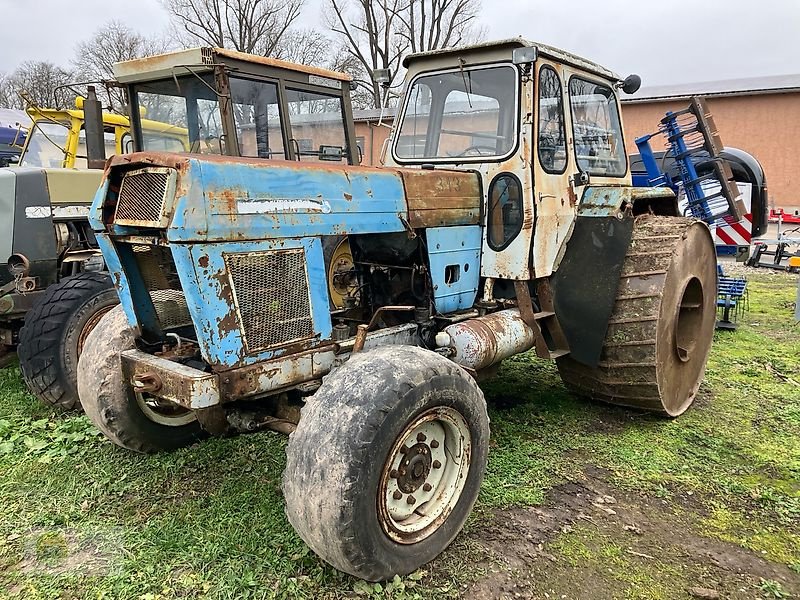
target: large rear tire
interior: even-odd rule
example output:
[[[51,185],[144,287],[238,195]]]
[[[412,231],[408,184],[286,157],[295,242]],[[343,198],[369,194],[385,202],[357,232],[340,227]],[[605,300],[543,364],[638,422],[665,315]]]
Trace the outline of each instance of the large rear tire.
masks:
[[[579,394],[614,404],[654,411],[673,417],[682,414],[694,401],[703,377],[713,336],[716,310],[716,256],[714,242],[705,223],[685,218],[645,215],[636,218],[631,243],[625,260],[615,308],[611,317],[598,366],[593,369],[566,356],[557,360],[560,375],[567,387]]]
[[[44,403],[65,410],[81,409],[77,388],[77,364],[85,339],[105,313],[118,304],[119,300],[110,278],[107,274],[95,272],[83,272],[52,285],[45,291],[43,296],[26,315],[24,325],[20,332],[17,352],[24,381],[31,392]]]
[[[485,470],[490,435],[484,396],[473,380],[459,366],[432,352],[414,347],[383,347],[356,355],[329,376],[303,409],[297,430],[290,436],[283,482],[287,517],[300,536],[319,556],[338,569],[364,579],[376,581],[410,573],[442,552],[460,531],[475,502]]]
[[[132,451],[146,453],[174,450],[191,444],[205,436],[192,412],[170,403],[159,403],[157,399],[133,392],[123,379],[120,352],[134,348],[134,334],[121,307],[117,306],[107,313],[88,336],[78,364],[78,390],[84,410],[93,423],[115,444]]]

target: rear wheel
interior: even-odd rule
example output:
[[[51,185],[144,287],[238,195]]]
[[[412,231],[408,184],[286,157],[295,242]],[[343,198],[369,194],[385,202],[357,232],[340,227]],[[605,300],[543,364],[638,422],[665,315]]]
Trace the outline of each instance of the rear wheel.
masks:
[[[674,417],[684,412],[695,398],[703,376],[713,336],[716,310],[716,257],[714,244],[707,225],[692,219],[646,215],[636,218],[631,244],[625,260],[615,308],[610,320],[598,367],[590,368],[566,356],[557,360],[560,375],[567,387],[580,394],[615,404],[655,411]]]
[[[69,277],[47,288],[43,296],[26,315],[24,325],[20,332],[17,350],[23,378],[29,390],[43,402],[65,410],[80,409],[77,388],[77,363],[87,336],[97,324],[104,314],[120,302],[108,274],[94,272],[84,272],[75,276]]]
[[[84,410],[93,423],[114,443],[126,449],[144,453],[173,450],[190,444],[202,438],[204,434],[192,411],[150,395],[134,392],[124,380],[121,367],[120,352],[134,348],[134,331],[129,325],[122,308],[118,306],[109,311],[100,321],[88,337],[78,365],[78,389]]]
[[[486,464],[489,438],[488,418],[483,394],[472,379],[457,365],[434,353],[415,347],[383,347],[356,355],[327,378],[320,389],[305,405],[297,430],[290,436],[283,482],[287,516],[298,534],[318,555],[341,571],[373,581],[410,573],[442,552],[458,533],[476,501]]]

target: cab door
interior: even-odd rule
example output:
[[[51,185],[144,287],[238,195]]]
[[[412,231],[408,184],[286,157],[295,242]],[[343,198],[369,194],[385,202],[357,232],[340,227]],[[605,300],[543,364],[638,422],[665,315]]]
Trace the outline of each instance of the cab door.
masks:
[[[519,133],[518,144],[515,151],[507,159],[497,163],[485,163],[480,169],[485,201],[481,267],[481,275],[485,277],[520,280],[532,279],[530,258],[535,217],[533,194],[533,171],[531,167],[531,155],[533,128],[533,86],[529,77],[522,80],[519,100],[516,106],[515,132],[508,132],[507,135]]]
[[[576,187],[575,164],[570,149],[572,142],[566,107],[566,74],[562,65],[539,59],[536,64],[535,123],[534,133],[535,147],[533,164],[534,178],[534,202],[536,217],[531,261],[535,278],[548,277],[555,269],[565,242],[570,236],[574,223],[580,191]]]

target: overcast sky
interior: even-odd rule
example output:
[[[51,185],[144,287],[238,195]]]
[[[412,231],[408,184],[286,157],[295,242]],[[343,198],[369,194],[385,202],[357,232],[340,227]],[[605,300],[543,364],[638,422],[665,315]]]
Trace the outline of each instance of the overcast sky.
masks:
[[[800,73],[800,0],[563,0],[559,1],[513,0],[483,0],[482,24],[488,29],[488,40],[519,36],[551,44],[587,57],[623,75],[635,72],[642,76],[643,86],[796,73]],[[89,37],[94,30],[108,20],[117,19],[146,34],[164,34],[168,29],[167,17],[158,0],[81,0],[71,3],[61,0],[0,0],[0,72],[11,72],[23,60],[45,60],[68,66],[76,41]],[[329,0],[307,0],[301,25],[319,26],[320,9]]]

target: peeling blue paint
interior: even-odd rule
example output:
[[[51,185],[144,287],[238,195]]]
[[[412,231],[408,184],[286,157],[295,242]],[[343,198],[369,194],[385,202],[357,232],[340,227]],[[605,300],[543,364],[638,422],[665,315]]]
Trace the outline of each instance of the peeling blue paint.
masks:
[[[231,283],[225,263],[225,254],[258,253],[276,250],[302,248],[305,252],[305,261],[313,323],[314,335],[319,340],[331,339],[332,325],[329,310],[329,301],[321,241],[317,238],[306,237],[299,239],[285,239],[256,242],[242,242],[191,244],[171,244],[172,252],[190,313],[197,332],[203,358],[217,370],[252,364],[279,356],[286,351],[279,348],[248,354],[233,297]],[[287,287],[297,282],[286,282]]]
[[[170,242],[251,240],[329,235],[400,232],[405,229],[401,218],[407,211],[404,190],[400,176],[392,171],[388,171],[287,166],[273,163],[213,162],[190,159],[188,169],[181,175],[180,188],[185,191],[176,201],[168,234]]]
[[[480,276],[481,226],[468,226],[439,227],[426,229],[426,233],[432,283],[434,287],[434,299],[436,310],[440,313],[447,313],[471,308],[476,298]],[[449,284],[448,277],[452,280]]]
[[[138,330],[139,326],[136,313],[132,299],[129,280],[122,267],[121,261],[114,244],[111,240],[109,235],[104,233],[95,233],[97,241],[107,267],[112,276],[112,280],[118,293],[123,310],[130,325]]]

